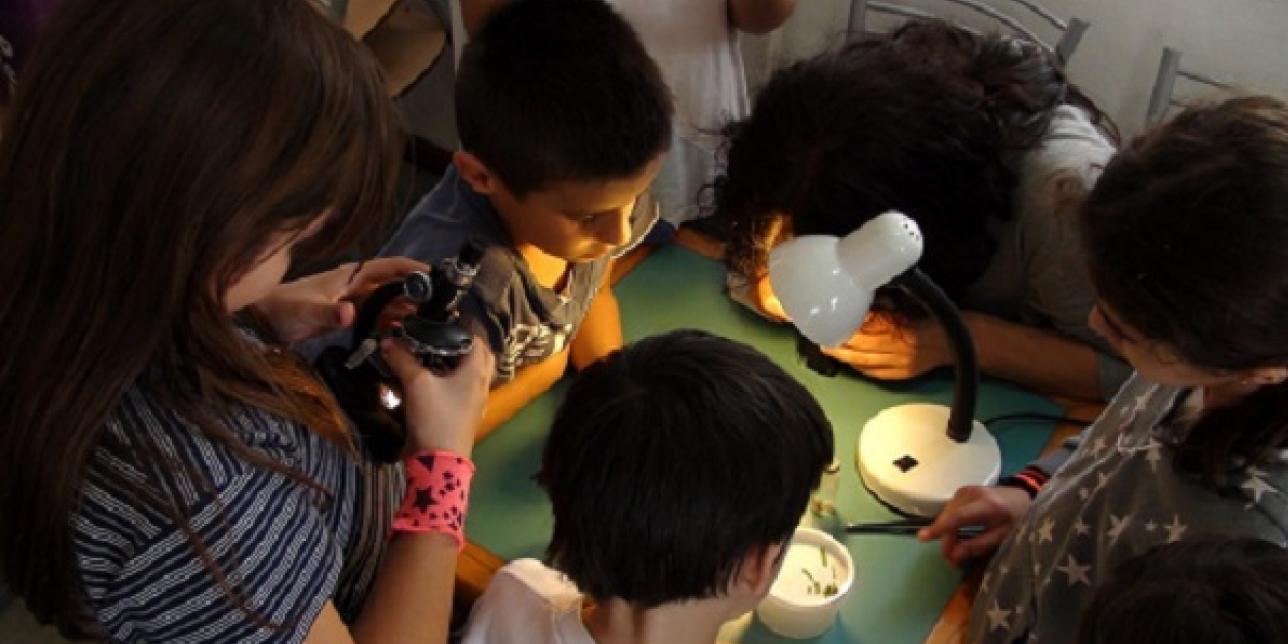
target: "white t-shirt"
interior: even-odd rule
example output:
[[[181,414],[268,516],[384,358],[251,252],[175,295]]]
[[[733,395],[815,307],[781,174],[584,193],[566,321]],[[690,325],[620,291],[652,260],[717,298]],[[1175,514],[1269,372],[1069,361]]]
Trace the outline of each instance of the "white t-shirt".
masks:
[[[749,112],[745,72],[737,31],[730,21],[727,0],[608,0],[628,20],[659,67],[675,98],[675,114],[672,146],[653,185],[653,194],[661,204],[661,217],[675,225],[699,217],[699,193],[715,176],[715,158],[720,142],[719,131],[727,121],[744,118]]]
[[[484,594],[475,602],[462,644],[496,644],[520,642],[527,644],[596,644],[581,619],[583,596],[568,578],[534,559],[519,559],[498,570]]]

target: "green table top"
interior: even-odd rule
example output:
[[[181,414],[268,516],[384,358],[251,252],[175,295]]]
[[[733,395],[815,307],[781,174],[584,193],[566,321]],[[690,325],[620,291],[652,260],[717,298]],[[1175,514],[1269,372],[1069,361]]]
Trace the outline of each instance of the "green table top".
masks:
[[[831,379],[810,371],[796,353],[794,331],[784,326],[772,324],[743,309],[724,295],[724,266],[674,245],[654,252],[616,287],[627,342],[676,328],[699,328],[754,345],[806,385],[824,408],[836,432],[837,455],[843,467],[837,502],[838,517],[815,526],[828,530],[849,547],[858,572],[856,583],[842,605],[837,624],[816,642],[867,642],[887,644],[923,642],[942,612],[962,577],[941,558],[937,544],[921,544],[909,536],[846,535],[836,530],[840,522],[887,520],[897,518],[862,487],[854,463],[855,444],[862,425],[880,410],[903,402],[950,402],[952,386],[947,374],[898,384],[878,383],[847,372]],[[533,482],[546,432],[566,386],[562,382],[480,443],[474,450],[477,473],[472,488],[467,538],[505,559],[542,556],[552,530],[551,510],[543,493]],[[976,417],[981,419],[1008,413],[1057,413],[1061,410],[1046,399],[988,378],[982,383]],[[1015,471],[1038,454],[1049,438],[1052,426],[1017,423],[993,428],[1003,453],[1003,472]],[[749,615],[726,625],[721,637],[740,642],[784,642]]]

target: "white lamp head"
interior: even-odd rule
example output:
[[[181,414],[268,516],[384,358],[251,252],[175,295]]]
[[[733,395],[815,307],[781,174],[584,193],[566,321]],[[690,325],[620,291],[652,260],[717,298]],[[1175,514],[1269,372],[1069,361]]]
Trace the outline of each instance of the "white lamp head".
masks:
[[[793,323],[805,337],[822,346],[836,346],[847,340],[862,323],[869,309],[876,289],[915,266],[922,253],[923,241],[917,224],[906,215],[891,211],[872,219],[844,238],[816,235],[793,238],[776,247],[770,254],[769,272],[774,291]]]

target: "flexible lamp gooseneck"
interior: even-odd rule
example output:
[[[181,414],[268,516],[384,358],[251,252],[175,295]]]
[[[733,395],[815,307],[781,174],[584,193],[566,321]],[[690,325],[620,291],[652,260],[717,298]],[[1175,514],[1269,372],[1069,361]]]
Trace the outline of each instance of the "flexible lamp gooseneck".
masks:
[[[923,242],[917,223],[899,212],[886,212],[843,238],[819,235],[800,236],[784,242],[770,253],[769,274],[776,294],[794,325],[810,340],[822,346],[836,346],[849,339],[864,320],[878,287],[889,284],[900,288],[926,308],[944,327],[955,362],[955,387],[952,405],[908,404],[885,409],[868,421],[859,437],[855,460],[864,483],[880,500],[902,512],[919,516],[935,516],[960,486],[995,484],[1000,472],[1001,458],[997,442],[983,425],[974,420],[979,376],[973,341],[959,313],[943,292],[914,265],[921,257]]]

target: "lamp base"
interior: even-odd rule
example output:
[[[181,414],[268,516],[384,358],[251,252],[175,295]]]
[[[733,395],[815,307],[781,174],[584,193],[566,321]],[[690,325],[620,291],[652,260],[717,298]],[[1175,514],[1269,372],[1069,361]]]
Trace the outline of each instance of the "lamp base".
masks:
[[[928,404],[908,404],[885,409],[868,421],[858,439],[856,461],[863,482],[879,500],[906,514],[924,517],[935,517],[960,487],[968,485],[990,485],[996,483],[1000,474],[1001,456],[996,440],[980,422],[974,421],[971,436],[967,442],[959,443],[948,437],[946,430],[950,410],[947,406]]]

